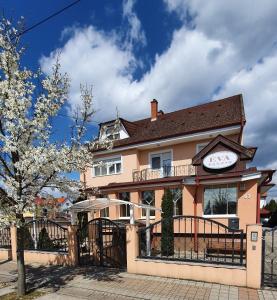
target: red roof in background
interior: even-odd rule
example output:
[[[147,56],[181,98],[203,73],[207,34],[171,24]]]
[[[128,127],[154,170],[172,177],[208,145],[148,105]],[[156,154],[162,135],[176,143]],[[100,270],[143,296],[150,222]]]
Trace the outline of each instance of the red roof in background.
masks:
[[[184,109],[173,112],[166,113],[158,116],[157,120],[153,121],[149,118],[144,119],[131,122],[123,119],[120,119],[125,128],[130,136],[131,137],[115,141],[113,146],[114,148],[144,142],[158,140],[203,131],[237,125],[242,125],[245,121],[245,116],[242,95],[240,94],[234,96]]]
[[[66,199],[63,197],[59,197],[61,198],[56,198],[58,203],[64,203]]]
[[[270,211],[265,208],[263,208],[260,210],[260,214],[263,215],[269,215],[272,213]]]

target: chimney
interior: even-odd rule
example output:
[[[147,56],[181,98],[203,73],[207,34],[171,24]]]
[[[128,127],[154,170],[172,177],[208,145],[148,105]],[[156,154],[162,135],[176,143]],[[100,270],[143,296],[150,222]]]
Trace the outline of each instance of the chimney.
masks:
[[[158,114],[158,101],[155,99],[154,98],[151,102],[151,121],[153,121],[157,120]]]

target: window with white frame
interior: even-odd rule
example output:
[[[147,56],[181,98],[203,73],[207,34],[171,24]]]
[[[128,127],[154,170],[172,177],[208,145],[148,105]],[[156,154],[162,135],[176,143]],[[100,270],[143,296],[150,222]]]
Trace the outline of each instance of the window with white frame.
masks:
[[[172,156],[170,151],[162,153],[155,153],[150,155],[150,164],[152,169],[160,169],[163,167],[170,167],[172,162]]]
[[[120,216],[121,218],[125,218],[130,217],[130,205],[123,204],[121,205],[120,206]],[[128,192],[122,192],[118,194],[118,198],[121,200],[127,201],[130,202],[130,193]]]
[[[197,144],[196,147],[196,155],[198,153],[208,145],[208,143],[203,143],[201,144]]]
[[[96,162],[93,168],[93,176],[101,176],[117,174],[121,173],[122,162],[121,161],[121,157],[117,157],[115,158],[107,159]]]
[[[146,191],[142,191],[141,194],[141,200],[142,204],[153,206],[155,206],[155,191],[153,190],[148,190]],[[146,215],[146,210],[144,209],[142,209],[142,217],[145,217]],[[154,210],[150,210],[150,216],[155,216],[155,212]]]
[[[114,127],[116,126],[113,125],[109,125],[111,126],[107,126],[105,133],[106,137],[111,140],[116,140],[120,138],[120,133],[118,129]]]
[[[228,184],[223,185],[209,186],[204,188],[204,215],[235,215],[237,211],[237,186],[234,184]]]

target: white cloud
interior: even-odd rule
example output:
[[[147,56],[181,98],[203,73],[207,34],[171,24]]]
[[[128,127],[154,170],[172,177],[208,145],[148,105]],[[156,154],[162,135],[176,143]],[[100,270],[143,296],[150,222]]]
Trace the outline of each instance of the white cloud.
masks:
[[[136,1],[132,0],[123,0],[123,19],[126,19],[129,25],[127,32],[126,44],[127,48],[132,49],[135,43],[144,46],[147,44],[145,33],[142,29],[141,23],[136,14],[134,10],[134,6]]]
[[[137,80],[132,76],[141,63],[135,54],[135,47],[146,45],[146,40],[141,23],[134,9],[134,1],[123,0],[122,17],[127,24],[124,32],[104,32],[92,26],[66,29],[67,39],[63,47],[54,51],[48,56],[41,59],[42,69],[47,72],[57,52],[61,51],[61,63],[64,71],[68,73],[72,80],[72,87],[70,101],[73,105],[79,102],[79,83],[93,83],[95,106],[99,111],[96,117],[98,121],[108,120],[115,117],[117,106],[121,116],[131,120],[146,117],[150,114],[149,101],[154,98],[158,99],[160,108],[169,111],[188,106],[212,99],[243,93],[247,118],[245,142],[259,147],[255,164],[268,167],[276,161],[275,152],[277,141],[275,130],[277,126],[277,111],[275,107],[277,91],[277,51],[276,47],[277,35],[277,19],[275,15],[277,4],[276,0],[256,1],[230,1],[212,0],[208,1],[190,0],[164,0],[170,12],[176,12],[183,21],[183,26],[174,32],[170,44],[162,54],[156,56],[151,68]],[[188,22],[193,25],[188,29]],[[220,91],[215,95],[215,89]],[[192,17],[188,17],[188,12]]]

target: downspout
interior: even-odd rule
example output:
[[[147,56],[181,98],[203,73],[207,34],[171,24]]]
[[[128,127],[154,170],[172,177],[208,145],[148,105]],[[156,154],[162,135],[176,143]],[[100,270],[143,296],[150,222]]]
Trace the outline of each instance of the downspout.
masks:
[[[197,252],[198,252],[198,229],[196,217],[197,217],[197,195],[199,184],[199,179],[196,175],[196,186],[194,198],[194,251]]]
[[[256,223],[259,224],[260,224],[260,200],[261,194],[260,189],[261,191],[260,186],[258,186],[257,195],[257,208],[256,212],[257,210]]]

